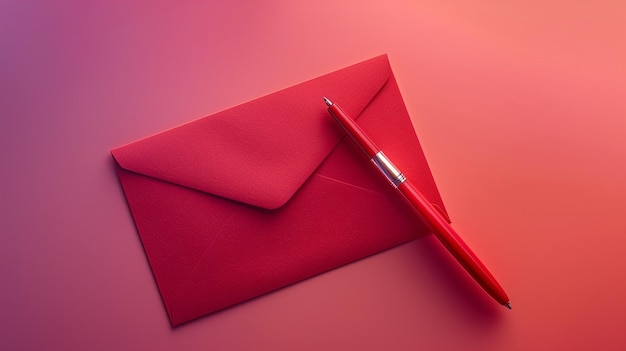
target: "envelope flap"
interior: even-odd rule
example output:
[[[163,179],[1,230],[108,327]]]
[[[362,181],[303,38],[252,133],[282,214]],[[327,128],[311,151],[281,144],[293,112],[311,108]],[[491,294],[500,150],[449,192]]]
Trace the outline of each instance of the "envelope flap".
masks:
[[[343,135],[329,116],[322,101],[324,95],[336,97],[342,101],[342,107],[353,116],[359,116],[392,74],[387,57],[383,55],[268,95],[113,150],[112,155],[121,167],[130,171],[248,204],[268,209],[275,209],[286,203],[339,142]]]

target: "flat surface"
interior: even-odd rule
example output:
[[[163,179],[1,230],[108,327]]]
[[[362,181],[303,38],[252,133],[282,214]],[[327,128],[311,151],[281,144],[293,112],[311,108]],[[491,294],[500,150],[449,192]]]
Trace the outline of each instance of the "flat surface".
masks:
[[[3,164],[0,174],[0,349],[5,350],[369,350],[459,349],[470,350],[622,350],[626,341],[622,326],[626,316],[626,273],[624,203],[626,196],[626,28],[623,2],[517,1],[504,5],[497,1],[457,2],[450,1],[318,2],[307,4],[290,1],[243,2],[135,1],[1,1],[0,6],[0,158]],[[389,55],[394,72],[453,223],[510,294],[513,311],[507,311],[490,300],[430,236],[172,330],[169,323],[113,169],[109,149],[385,52]]]

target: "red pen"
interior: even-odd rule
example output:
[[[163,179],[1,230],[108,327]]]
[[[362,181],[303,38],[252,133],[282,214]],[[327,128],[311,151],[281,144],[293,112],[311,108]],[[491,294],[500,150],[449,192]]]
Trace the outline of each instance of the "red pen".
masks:
[[[438,239],[466,270],[482,287],[488,293],[499,303],[511,310],[508,296],[493,276],[455,231],[443,216],[406,178],[371,140],[352,118],[351,118],[336,104],[324,97],[329,112],[371,161],[374,166],[385,176],[417,216],[423,220],[431,229]]]

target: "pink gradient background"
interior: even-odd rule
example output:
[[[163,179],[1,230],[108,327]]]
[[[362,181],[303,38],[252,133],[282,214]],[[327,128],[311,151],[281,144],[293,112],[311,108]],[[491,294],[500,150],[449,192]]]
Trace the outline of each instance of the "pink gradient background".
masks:
[[[621,1],[512,1],[505,5],[498,1],[319,1],[307,3],[292,1],[0,1],[0,160],[0,350],[461,350],[623,350],[625,346],[626,294],[626,205],[626,5]],[[499,307],[471,281],[430,236],[172,330],[113,170],[109,149],[357,62],[387,52],[453,224],[494,273],[511,297],[513,312]]]

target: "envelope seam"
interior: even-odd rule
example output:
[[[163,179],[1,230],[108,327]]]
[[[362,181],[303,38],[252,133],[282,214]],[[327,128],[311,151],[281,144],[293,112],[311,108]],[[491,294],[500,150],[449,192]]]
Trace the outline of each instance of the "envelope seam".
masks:
[[[382,92],[383,88],[387,85],[391,77],[392,73],[392,72],[390,72],[391,74],[387,77],[383,83],[379,88],[374,95],[356,116],[354,119],[357,120],[367,109],[378,96]]]
[[[325,179],[339,183],[345,185],[358,189],[370,192],[376,194],[382,194],[382,192],[377,191],[358,186],[350,183],[333,178],[317,173],[313,175],[321,177]]]
[[[225,229],[225,228],[232,220],[235,217],[236,211],[233,210],[230,215],[223,223],[219,230],[213,237],[206,245],[203,251],[196,261],[194,265],[188,272],[185,278],[182,280],[178,290],[176,292],[172,299],[172,304],[170,313],[173,319],[174,308],[178,301],[179,296],[182,294],[183,289],[187,284],[188,281],[193,277],[193,273],[196,271],[202,260],[207,254],[215,241],[221,236]]]

